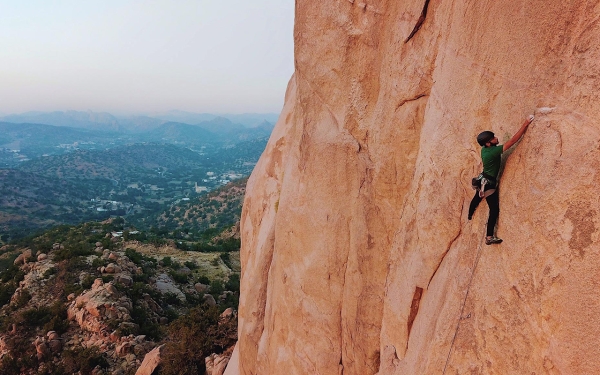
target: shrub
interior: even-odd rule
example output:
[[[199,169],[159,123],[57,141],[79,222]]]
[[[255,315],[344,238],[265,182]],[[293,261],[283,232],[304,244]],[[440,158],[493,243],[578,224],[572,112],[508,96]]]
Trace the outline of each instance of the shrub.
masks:
[[[158,340],[162,337],[162,333],[161,329],[159,325],[151,321],[151,317],[148,312],[144,309],[139,307],[134,307],[131,312],[132,319],[134,323],[138,324],[139,328],[138,334],[146,335],[149,339],[154,340]],[[125,334],[126,332],[122,332]]]
[[[230,252],[231,251],[237,251],[241,248],[241,243],[240,239],[238,239],[230,237],[230,238],[225,239],[217,241],[217,245],[224,251]]]
[[[43,331],[55,331],[59,334],[66,332],[69,326],[68,316],[67,315],[67,308],[65,304],[59,301],[57,301],[50,306],[49,310],[52,317],[43,327]]]
[[[240,275],[235,273],[230,275],[228,280],[225,286],[226,290],[234,291],[235,292],[239,292],[240,290]]]
[[[238,309],[239,305],[239,293],[235,293],[231,294],[231,293],[226,294],[226,298],[223,300],[219,302],[219,307],[220,311],[223,311],[230,307],[236,310]]]
[[[164,301],[168,304],[177,306],[181,304],[182,302],[176,294],[168,292],[164,294]]]
[[[165,309],[164,310],[164,316],[171,322],[175,320],[179,317],[179,315],[175,309],[171,308],[167,308]]]
[[[65,265],[65,270],[72,275],[74,275],[78,274],[78,271],[82,270],[87,268],[87,264],[82,258],[78,257],[75,257],[68,260]]]
[[[173,279],[173,280],[177,282],[177,283],[184,284],[188,282],[188,278],[189,276],[185,274],[173,271],[168,272]]]
[[[20,375],[24,373],[23,369],[33,368],[36,364],[34,357],[35,357],[35,349],[28,338],[16,336],[11,340],[7,340],[8,354],[3,356],[0,362],[0,374],[5,375]]]
[[[18,295],[14,302],[14,309],[18,309],[26,305],[31,299],[31,294],[26,290],[22,290]]]
[[[53,267],[46,270],[43,275],[43,278],[46,279],[51,278],[49,277],[53,275],[57,272],[55,267]]]
[[[29,309],[21,312],[22,321],[25,326],[34,327],[40,327],[51,321],[52,317],[52,313],[50,309],[46,306],[40,306],[40,307]]]
[[[157,263],[156,259],[152,257],[148,257],[128,247],[125,251],[125,255],[133,262],[137,265],[139,266],[143,266],[148,265],[146,264],[150,262],[155,265]]]
[[[232,265],[230,255],[229,253],[221,253],[220,256],[221,259],[228,268],[233,268]]]
[[[97,258],[95,258],[92,262],[92,267],[97,269],[97,268],[105,266],[108,264],[108,261],[99,257]]]
[[[70,259],[75,257],[91,255],[94,254],[93,246],[86,242],[78,242],[76,243],[67,245],[64,249],[56,250],[54,253],[54,260],[58,261]]]
[[[134,283],[138,282],[145,283],[145,284],[149,282],[150,274],[143,272],[145,273],[139,274],[135,274],[131,275]]]
[[[0,307],[1,307],[8,303],[13,295],[17,288],[14,282],[4,284],[0,284]]]
[[[225,290],[224,287],[223,283],[219,280],[213,280],[210,284],[210,293],[216,296],[220,295]]]
[[[205,365],[205,357],[212,353],[222,353],[224,349],[231,346],[237,340],[237,331],[235,318],[219,323],[219,310],[215,307],[210,307],[206,309],[200,308],[192,308],[188,314],[181,316],[171,323],[168,330],[168,340],[165,345],[161,373],[165,375],[172,375],[176,374],[189,375],[204,374],[206,370]]]
[[[19,267],[15,265],[11,265],[8,269],[0,273],[0,281],[4,282],[5,283],[11,280],[16,281],[14,282],[18,283],[24,279],[25,275],[26,274],[22,271],[21,271]]]
[[[89,348],[75,348],[71,350],[67,349],[63,351],[61,356],[65,369],[68,373],[75,373],[80,372],[88,375],[97,366],[104,368],[108,368],[109,365],[107,361],[102,355],[97,347],[91,347]]]
[[[90,289],[92,286],[96,278],[94,275],[91,275],[87,274],[81,283],[82,288],[85,289]]]
[[[80,284],[76,283],[65,283],[64,288],[64,294],[68,296],[68,295],[73,294],[77,296],[82,293],[84,289],[83,288]]]
[[[104,275],[101,277],[103,281],[104,284],[105,282],[105,284],[110,282],[114,280],[114,276],[112,275]]]

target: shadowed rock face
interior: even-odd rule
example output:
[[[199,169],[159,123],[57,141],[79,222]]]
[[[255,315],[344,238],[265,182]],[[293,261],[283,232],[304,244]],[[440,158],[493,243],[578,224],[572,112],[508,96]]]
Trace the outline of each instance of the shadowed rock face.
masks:
[[[239,316],[239,361],[232,360],[226,374],[377,374],[591,374],[600,368],[600,269],[599,233],[600,107],[600,6],[597,2],[529,1],[316,1],[297,0],[295,24],[295,72],[289,83],[284,109],[264,153],[248,183],[242,221],[242,287]],[[536,119],[506,162],[500,184],[501,211],[497,233],[505,242],[491,247],[483,244],[488,207],[483,202],[470,223],[465,219],[472,192],[468,182],[481,170],[476,134],[487,129],[494,131],[503,144],[530,114],[540,107],[554,108],[536,112]]]

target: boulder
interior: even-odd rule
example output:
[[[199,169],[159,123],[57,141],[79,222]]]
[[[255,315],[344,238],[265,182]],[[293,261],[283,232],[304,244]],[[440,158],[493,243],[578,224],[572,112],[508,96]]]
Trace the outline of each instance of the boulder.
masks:
[[[57,339],[53,339],[48,342],[48,345],[52,353],[57,353],[61,351],[62,349],[62,344],[61,340]]]
[[[133,349],[134,345],[130,342],[126,341],[116,346],[115,351],[115,352],[118,356],[123,357],[133,352]]]
[[[139,330],[139,325],[136,325],[138,324],[132,322],[124,321],[119,324],[119,328],[120,328],[128,332],[136,331]]]
[[[38,360],[40,360],[48,357],[50,353],[50,351],[48,345],[45,341],[41,341],[43,342],[38,342],[35,346]]]
[[[109,263],[108,265],[104,267],[104,272],[106,273],[113,274],[117,272],[117,268],[118,266],[113,263]]]
[[[168,275],[163,273],[158,275],[155,285],[157,290],[163,294],[167,293],[171,293],[176,295],[180,300],[184,301],[186,300],[185,296],[181,290],[177,287],[175,283]]]
[[[117,282],[125,286],[129,287],[133,285],[133,280],[131,276],[127,275],[119,275],[117,278]]]
[[[48,339],[49,340],[55,340],[60,339],[60,337],[56,331],[50,331],[48,332],[47,332],[46,336]]]
[[[222,355],[212,354],[205,358],[206,375],[223,375],[223,374],[228,363],[231,355]]]
[[[106,292],[110,294],[110,295],[114,295],[118,294],[118,290],[117,289],[113,284],[109,283],[110,284],[104,284],[106,285],[105,288]]]
[[[122,300],[124,296],[120,296],[116,288],[110,283],[104,284],[101,279],[96,279],[92,285],[91,289],[83,293],[71,301],[67,309],[68,318],[78,323],[81,328],[88,332],[97,333],[107,331],[108,327],[108,322],[107,318],[116,319],[131,319],[129,311],[125,306],[131,306],[131,302]]]
[[[198,293],[203,294],[209,291],[210,287],[211,286],[200,283],[197,283],[193,285],[195,289]]]
[[[155,369],[157,368],[161,361],[161,353],[163,346],[163,345],[157,347],[146,354],[142,363],[134,375],[152,375]]]
[[[216,306],[216,301],[212,295],[210,294],[205,294],[203,297],[203,301],[209,305],[210,306]]]
[[[109,339],[113,342],[118,342],[121,336],[117,330],[113,331],[109,334]]]
[[[234,316],[235,312],[233,308],[232,309],[231,307],[226,309],[221,313],[220,318],[223,319],[228,319]]]
[[[14,261],[14,265],[21,265],[25,264],[32,259],[32,251],[31,249],[27,249],[17,257]]]
[[[38,254],[37,259],[38,261],[42,261],[47,259],[48,258],[47,254],[43,253],[39,253],[41,254]]]

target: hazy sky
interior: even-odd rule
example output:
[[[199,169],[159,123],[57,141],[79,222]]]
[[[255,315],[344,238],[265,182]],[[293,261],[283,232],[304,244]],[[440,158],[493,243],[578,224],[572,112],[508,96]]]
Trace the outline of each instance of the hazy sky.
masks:
[[[294,0],[186,0],[154,1],[100,0],[94,1],[0,0],[0,113],[9,114],[34,110],[41,111],[87,110],[120,113],[158,112],[174,109],[196,112],[225,113],[260,112],[279,112],[282,107],[286,85],[293,72],[293,24]]]

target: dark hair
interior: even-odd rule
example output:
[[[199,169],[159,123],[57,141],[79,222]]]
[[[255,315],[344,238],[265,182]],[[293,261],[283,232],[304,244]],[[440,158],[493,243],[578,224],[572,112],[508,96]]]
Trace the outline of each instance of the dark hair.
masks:
[[[489,131],[484,131],[477,136],[477,141],[480,146],[485,146],[485,144],[491,141],[495,136],[493,132]]]

